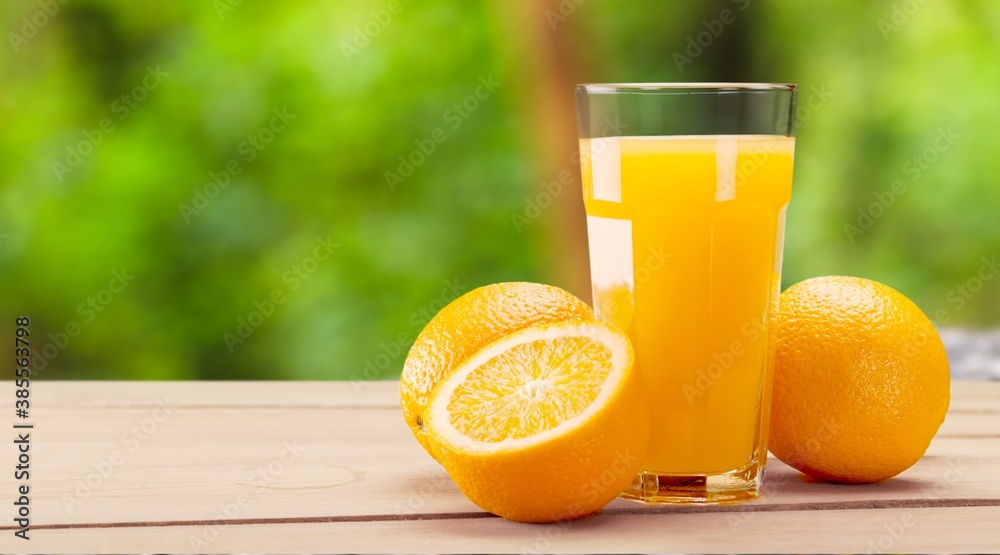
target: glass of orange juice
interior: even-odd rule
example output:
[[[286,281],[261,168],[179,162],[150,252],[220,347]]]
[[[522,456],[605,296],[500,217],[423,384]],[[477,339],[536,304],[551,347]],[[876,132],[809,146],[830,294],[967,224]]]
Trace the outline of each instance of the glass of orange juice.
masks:
[[[651,408],[651,441],[641,471],[621,496],[646,502],[730,502],[754,499],[760,495],[765,467],[774,345],[770,331],[777,314],[785,214],[791,193],[797,87],[786,84],[671,83],[667,84],[590,84],[577,87],[577,100],[583,192],[586,210],[594,308],[598,317],[616,324],[631,337]]]

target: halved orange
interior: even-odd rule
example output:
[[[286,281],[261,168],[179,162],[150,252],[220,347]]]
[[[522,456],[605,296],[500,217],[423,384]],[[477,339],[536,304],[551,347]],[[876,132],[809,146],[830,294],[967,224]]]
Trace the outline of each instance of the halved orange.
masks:
[[[436,458],[435,453],[429,448],[422,424],[423,413],[430,395],[439,383],[453,372],[457,366],[487,345],[505,336],[529,326],[543,323],[572,320],[592,320],[594,316],[590,306],[570,293],[555,286],[526,282],[507,282],[488,285],[474,289],[451,302],[432,318],[418,336],[408,354],[402,372],[400,382],[401,405],[404,417],[414,436],[429,453]]]
[[[617,328],[599,321],[572,321],[531,326],[492,343],[458,366],[435,390],[429,401],[423,423],[434,452],[463,492],[480,507],[511,520],[537,522],[569,520],[594,513],[619,494],[638,471],[648,441],[649,421],[641,377],[634,367],[634,354],[628,337]]]

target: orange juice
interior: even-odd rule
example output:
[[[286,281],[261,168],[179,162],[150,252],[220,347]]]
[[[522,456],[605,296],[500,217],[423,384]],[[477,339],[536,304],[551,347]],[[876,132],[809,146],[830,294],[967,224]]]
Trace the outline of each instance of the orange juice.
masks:
[[[773,348],[766,334],[772,318],[776,316],[785,210],[791,196],[794,138],[766,135],[720,135],[714,136],[608,137],[581,140],[581,164],[588,229],[595,310],[599,317],[617,324],[631,336],[651,404],[652,434],[643,472],[661,475],[709,475],[730,472],[755,465],[766,456],[766,436]]]

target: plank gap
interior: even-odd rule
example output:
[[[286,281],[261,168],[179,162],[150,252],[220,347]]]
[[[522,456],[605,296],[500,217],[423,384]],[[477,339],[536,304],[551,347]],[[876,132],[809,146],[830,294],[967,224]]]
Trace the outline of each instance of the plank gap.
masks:
[[[787,512],[859,510],[984,507],[1000,507],[1000,499],[976,498],[942,499],[867,500],[834,502],[727,505],[690,505],[639,506],[632,508],[615,508],[602,511],[603,515],[651,515],[655,514]],[[356,515],[301,517],[279,517],[236,519],[185,520],[58,524],[39,524],[31,527],[37,530],[115,528],[174,527],[189,526],[232,526],[286,524],[306,524],[438,520],[457,520],[499,518],[495,515],[485,512],[451,512],[446,513]],[[0,531],[15,530],[17,526],[0,526]]]

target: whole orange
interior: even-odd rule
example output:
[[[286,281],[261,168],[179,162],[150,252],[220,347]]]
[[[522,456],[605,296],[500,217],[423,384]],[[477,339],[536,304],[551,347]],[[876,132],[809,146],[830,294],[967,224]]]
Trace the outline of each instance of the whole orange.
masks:
[[[946,353],[933,324],[910,299],[884,284],[856,277],[829,276],[809,279],[792,286],[781,294],[777,329],[769,449],[779,460],[817,479],[847,483],[877,482],[895,476],[920,460],[943,421],[950,401],[950,377]]]
[[[407,424],[419,442],[433,456],[437,457],[431,450],[422,425],[422,417],[429,398],[435,387],[450,374],[457,366],[489,344],[503,337],[532,325],[573,320],[594,320],[593,312],[589,305],[568,292],[555,286],[526,282],[508,282],[488,285],[473,290],[454,300],[433,317],[417,337],[406,358],[400,381],[401,406]]]

